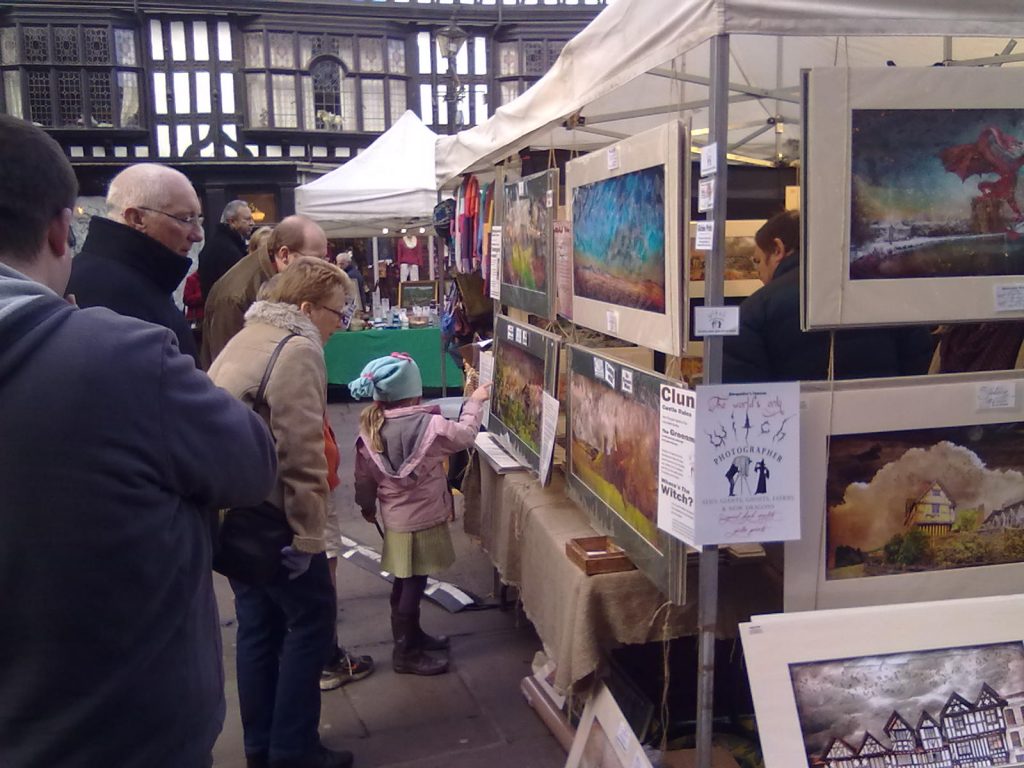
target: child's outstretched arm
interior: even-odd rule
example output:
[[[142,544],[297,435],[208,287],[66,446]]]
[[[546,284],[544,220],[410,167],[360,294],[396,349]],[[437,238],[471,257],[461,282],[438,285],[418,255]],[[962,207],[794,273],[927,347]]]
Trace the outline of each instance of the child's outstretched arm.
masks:
[[[472,445],[479,430],[487,400],[490,396],[491,385],[487,384],[476,389],[464,404],[458,421],[445,420],[441,416],[442,422],[437,425],[437,436],[434,442],[434,447],[447,455],[463,450]]]

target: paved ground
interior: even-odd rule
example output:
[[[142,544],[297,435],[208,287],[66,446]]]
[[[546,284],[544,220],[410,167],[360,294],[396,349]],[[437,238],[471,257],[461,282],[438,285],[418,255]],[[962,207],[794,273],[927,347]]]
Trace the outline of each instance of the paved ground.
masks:
[[[529,622],[515,610],[490,610],[452,614],[424,600],[423,622],[426,629],[452,635],[452,672],[428,679],[392,673],[390,662],[391,642],[388,615],[389,583],[343,559],[339,564],[339,636],[349,650],[374,656],[378,669],[368,678],[323,695],[321,734],[325,745],[353,750],[357,768],[562,768],[567,757],[519,692],[519,681],[530,672],[530,663],[540,644]],[[228,710],[224,730],[214,750],[216,768],[245,768],[234,673],[234,611],[227,582],[218,576],[217,589],[223,625]],[[328,407],[343,452],[342,486],[334,492],[344,535],[379,549],[379,535],[352,507],[351,450],[360,405],[339,404]],[[489,558],[461,532],[460,519],[452,527],[459,557],[453,568],[439,576],[492,601],[492,572]]]

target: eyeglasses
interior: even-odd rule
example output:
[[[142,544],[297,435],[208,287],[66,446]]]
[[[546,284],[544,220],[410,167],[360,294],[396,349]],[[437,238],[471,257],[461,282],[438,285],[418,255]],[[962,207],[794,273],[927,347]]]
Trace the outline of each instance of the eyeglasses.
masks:
[[[143,206],[136,206],[141,210],[158,213],[173,219],[187,226],[192,227],[197,226],[202,229],[204,221],[204,216],[197,214],[191,214],[184,217],[175,215],[164,211]]]
[[[347,328],[351,321],[355,308],[352,304],[347,305],[345,309],[340,311],[322,304],[319,307],[337,316],[342,326]]]

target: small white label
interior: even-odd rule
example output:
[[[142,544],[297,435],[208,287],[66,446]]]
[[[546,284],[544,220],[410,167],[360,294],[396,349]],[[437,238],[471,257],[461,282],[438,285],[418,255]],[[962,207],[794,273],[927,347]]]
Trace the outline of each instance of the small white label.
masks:
[[[612,171],[619,169],[619,156],[617,147],[613,146],[607,150],[607,170]]]
[[[501,283],[502,273],[502,229],[499,225],[492,228],[490,235],[490,267],[489,294],[490,298],[500,300]]]
[[[516,327],[510,324],[507,327],[507,339],[514,341],[516,337]]]
[[[616,384],[616,367],[609,363],[606,363],[604,373],[605,382],[612,388],[614,389]]]
[[[714,237],[714,221],[704,221],[702,222],[697,222],[697,226],[695,248],[699,251],[711,251]]]
[[[619,317],[617,311],[609,310],[606,313],[606,331],[612,335],[617,335],[619,327]]]
[[[539,471],[539,479],[542,486],[546,486],[550,473],[557,428],[559,408],[558,399],[547,392],[542,392],[542,422]]]
[[[522,332],[521,339],[520,343],[524,346],[529,346],[529,332],[524,329]]]
[[[633,373],[631,370],[623,368],[621,372],[621,391],[628,394],[633,394]]]
[[[991,382],[976,385],[976,394],[977,410],[982,411],[996,409],[1012,409],[1016,407],[1015,388],[1015,382]]]
[[[699,337],[710,336],[731,336],[739,334],[740,308],[736,306],[722,306],[718,307],[695,307],[694,312],[694,335]]]
[[[707,212],[713,210],[715,181],[714,178],[700,179],[698,185],[698,212]]]
[[[700,174],[702,178],[717,173],[717,143],[713,143],[701,148],[700,153]]]
[[[553,190],[548,189],[546,193],[546,208],[552,208],[554,204],[554,199]]]
[[[1020,311],[1024,311],[1024,283],[1014,283],[1010,284],[998,285],[994,287],[995,297],[995,311],[999,312]]]
[[[623,721],[619,725],[616,731],[615,739],[621,751],[626,752],[628,749],[634,738],[632,731],[627,722]]]
[[[604,378],[604,363],[603,359],[594,356],[593,360],[594,372],[594,376],[596,379],[603,380]]]
[[[519,181],[517,186],[518,194],[521,197],[525,196],[526,190],[526,186],[525,181]]]

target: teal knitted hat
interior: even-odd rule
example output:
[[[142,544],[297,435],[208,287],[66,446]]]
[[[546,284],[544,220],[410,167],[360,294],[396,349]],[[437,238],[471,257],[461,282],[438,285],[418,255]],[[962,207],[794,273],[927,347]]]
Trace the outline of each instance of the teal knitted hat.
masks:
[[[393,402],[422,396],[422,381],[420,372],[414,360],[407,353],[395,352],[388,356],[375,359],[365,366],[359,378],[349,383],[349,388],[353,397],[357,399],[372,396],[375,401]]]

